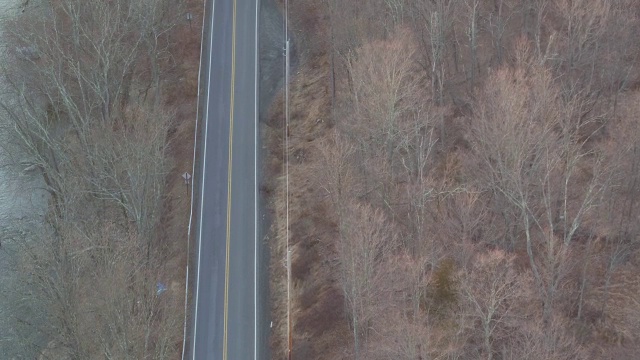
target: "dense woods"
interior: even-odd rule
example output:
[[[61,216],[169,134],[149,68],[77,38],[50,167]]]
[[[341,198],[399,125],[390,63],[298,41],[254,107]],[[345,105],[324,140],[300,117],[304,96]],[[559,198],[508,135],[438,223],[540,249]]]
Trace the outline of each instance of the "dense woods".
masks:
[[[17,242],[19,250],[15,258],[20,274],[20,287],[14,289],[15,306],[25,308],[2,324],[15,329],[16,338],[11,340],[21,344],[25,358],[68,359],[176,359],[181,351],[184,308],[184,269],[188,204],[173,190],[181,168],[174,172],[174,157],[179,146],[175,142],[186,133],[186,147],[192,144],[196,74],[185,82],[185,72],[197,74],[199,31],[191,31],[182,16],[189,6],[186,2],[170,0],[121,0],[107,1],[57,0],[32,3],[15,19],[7,20],[4,25],[7,60],[3,67],[3,82],[7,87],[0,103],[1,115],[10,140],[3,149],[13,151],[16,169],[34,171],[42,175],[50,201],[44,225],[27,228]],[[191,107],[186,113],[189,125],[184,125],[185,104]],[[182,60],[173,56],[179,50]]]
[[[635,37],[640,29],[640,2],[633,0],[421,0],[319,1],[299,0],[288,4],[300,61],[291,84],[290,164],[290,244],[293,252],[293,359],[637,359],[640,328],[639,284],[640,250],[638,163],[640,94],[638,64],[639,47]],[[272,285],[276,290],[284,281],[285,208],[279,181],[272,183],[275,240],[272,261]],[[281,104],[277,103],[272,112],[270,165],[277,174],[282,163]],[[271,341],[277,358],[286,358],[286,323],[278,323]],[[285,319],[284,295],[274,292],[274,314]]]

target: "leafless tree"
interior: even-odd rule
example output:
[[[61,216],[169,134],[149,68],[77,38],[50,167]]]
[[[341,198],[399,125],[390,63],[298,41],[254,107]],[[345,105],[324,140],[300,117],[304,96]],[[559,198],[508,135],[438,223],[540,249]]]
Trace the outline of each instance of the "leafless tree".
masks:
[[[613,276],[617,269],[627,262],[640,245],[638,238],[640,230],[636,222],[640,209],[637,197],[640,190],[639,184],[640,178],[640,163],[638,141],[640,130],[634,116],[638,109],[636,101],[638,95],[634,93],[630,95],[628,99],[621,107],[618,120],[610,126],[611,135],[616,141],[605,148],[607,162],[615,169],[614,176],[607,191],[605,205],[601,211],[601,218],[603,223],[601,232],[605,245],[605,266],[603,292],[600,311],[602,316],[606,315],[609,292],[612,285]]]
[[[469,42],[469,83],[471,91],[473,91],[475,85],[476,73],[478,66],[478,45],[480,13],[480,0],[465,0],[465,9],[464,13],[467,21],[467,34]]]
[[[144,109],[128,109],[124,114],[125,122],[132,125],[113,130],[97,127],[92,133],[90,138],[94,144],[86,156],[96,170],[83,172],[93,173],[94,177],[87,176],[85,181],[91,185],[90,194],[95,197],[113,202],[123,209],[128,219],[135,224],[138,233],[142,239],[147,239],[144,245],[148,248],[150,239],[157,224],[163,198],[165,178],[168,171],[167,150],[167,136],[171,114],[151,111]]]
[[[575,68],[580,61],[585,57],[597,52],[597,47],[600,46],[601,38],[607,28],[609,17],[611,2],[599,0],[580,0],[576,1],[560,0],[556,0],[555,5],[563,19],[562,23],[565,24],[565,31],[561,33],[561,37],[565,50],[567,65],[569,69]]]
[[[476,119],[475,134],[476,153],[482,160],[493,188],[519,211],[520,228],[524,234],[529,262],[540,291],[544,307],[543,316],[546,322],[551,319],[556,295],[565,273],[570,246],[587,215],[598,206],[607,177],[601,156],[596,152],[587,149],[579,134],[581,125],[575,120],[580,111],[580,100],[575,98],[560,104],[549,74],[542,68],[528,74],[518,68],[515,72],[503,71],[496,73],[495,82],[489,81],[486,90],[492,96],[484,98]]]
[[[523,18],[522,25],[523,31],[526,36],[534,41],[535,45],[536,56],[540,59],[545,58],[544,53],[542,48],[544,39],[542,37],[544,34],[545,21],[546,15],[549,10],[549,4],[550,0],[521,0],[520,9]]]
[[[511,0],[494,0],[493,5],[493,10],[487,15],[486,26],[491,35],[493,46],[495,50],[496,62],[498,66],[502,65],[504,57],[505,43],[505,36],[512,35],[507,33],[507,29],[514,18],[516,7],[515,2]]]
[[[501,351],[502,358],[513,360],[519,359],[530,360],[552,359],[555,360],[586,359],[590,358],[585,348],[567,330],[567,320],[556,316],[550,320],[548,324],[543,324],[540,319],[521,325],[511,341]]]
[[[343,2],[326,0],[317,24],[319,42],[330,38],[326,53],[320,53],[313,64],[331,72],[333,130],[319,143],[314,171],[309,172],[330,204],[335,235],[336,279],[344,292],[356,359],[587,359],[591,349],[583,334],[615,323],[620,334],[631,334],[637,327],[637,306],[628,294],[636,290],[634,254],[638,248],[637,158],[636,99],[638,49],[632,41],[640,22],[637,0],[606,1],[602,0],[384,0]],[[454,91],[471,87],[468,106]],[[489,71],[482,70],[489,51],[494,51]],[[395,239],[389,249],[381,239]],[[466,125],[453,128],[454,121]]]
[[[362,346],[366,341],[371,321],[376,312],[376,301],[382,290],[382,284],[378,281],[381,275],[386,271],[384,267],[385,261],[390,255],[394,248],[396,239],[394,233],[381,210],[374,209],[369,206],[351,203],[344,224],[342,234],[336,243],[336,250],[339,261],[339,280],[344,293],[354,338],[354,358],[360,358],[360,351]]]
[[[376,42],[370,45],[363,46],[357,53],[350,57],[349,72],[353,89],[351,94],[355,117],[358,121],[354,121],[354,125],[360,127],[360,131],[367,131],[376,143],[369,145],[375,147],[382,147],[386,160],[391,163],[401,135],[399,125],[403,117],[407,115],[414,105],[413,93],[417,90],[419,78],[412,75],[413,65],[413,52],[410,42],[409,33],[398,33],[392,40]]]
[[[412,131],[416,130],[416,120],[419,131],[424,128],[428,131],[429,124],[423,113],[418,114],[422,107],[419,102],[421,91],[421,77],[412,74],[415,69],[410,35],[403,31],[398,31],[389,40],[375,41],[360,48],[349,57],[348,69],[352,88],[348,105],[349,109],[337,127],[357,145],[358,163],[366,181],[365,185],[373,195],[377,195],[381,203],[388,207],[391,193],[395,191],[393,185],[398,172],[404,168],[398,155],[402,148],[408,146],[404,142]],[[422,151],[427,152],[430,144],[423,143]]]
[[[409,255],[401,253],[388,259],[381,279],[386,285],[387,292],[383,294],[380,299],[383,306],[373,320],[371,333],[367,346],[366,352],[367,359],[404,359],[408,360],[417,359],[429,359],[438,352],[431,343],[432,331],[427,309],[424,308],[424,302],[429,284],[428,267],[426,259],[416,259]]]
[[[355,155],[355,147],[345,136],[341,135],[338,131],[334,130],[330,137],[319,143],[316,148],[319,154],[319,160],[315,171],[317,184],[329,198],[337,219],[340,223],[344,219],[347,214],[347,204],[357,196],[359,192],[358,180],[356,172],[354,169]]]
[[[455,36],[454,19],[457,9],[457,2],[449,0],[425,1],[413,1],[412,18],[412,24],[420,50],[419,62],[430,80],[431,84],[431,92],[437,105],[445,106],[445,85],[451,75],[458,72],[458,59],[457,40]],[[446,137],[446,130],[444,122],[444,112],[439,115],[440,125],[440,141],[444,141]],[[449,60],[453,58],[454,68],[450,66]]]
[[[166,168],[163,160],[170,114],[158,107],[159,97],[147,105],[144,94],[151,84],[159,88],[159,59],[166,56],[166,46],[160,45],[166,33],[175,23],[169,12],[172,8],[166,1],[149,1],[139,2],[123,1],[90,3],[73,0],[51,3],[51,17],[42,17],[25,28],[20,27],[11,34],[18,45],[33,46],[38,50],[38,59],[14,60],[12,70],[6,78],[12,92],[2,104],[6,117],[12,125],[15,140],[35,165],[42,170],[49,190],[57,201],[64,201],[64,197],[72,197],[85,190],[103,200],[107,197],[121,204],[139,226],[140,231],[148,234],[154,223],[152,214],[158,207],[158,199]],[[66,187],[70,177],[83,177],[85,185],[78,188]],[[149,77],[141,67],[147,60],[145,54],[150,60],[154,75]],[[104,183],[107,177],[117,177],[118,185]],[[155,200],[147,202],[148,195],[155,196]],[[158,88],[154,93],[161,94]]]
[[[482,343],[484,347],[484,357],[490,360],[494,358],[494,354],[497,350],[494,344],[499,341],[501,337],[506,337],[508,318],[515,316],[514,307],[523,293],[520,278],[513,265],[514,258],[500,249],[477,255],[468,269],[461,274],[461,286],[468,308],[470,321],[474,323],[479,322],[478,331],[481,335]]]
[[[324,0],[329,24],[329,37],[327,53],[329,53],[331,98],[333,116],[338,117],[335,113],[337,104],[337,90],[340,85],[340,79],[349,75],[343,72],[348,65],[348,59],[359,46],[367,41],[381,38],[393,30],[393,25],[386,22],[385,16],[387,12],[379,10],[384,6],[389,6],[391,16],[397,19],[401,14],[401,8],[404,0],[395,0],[391,1],[381,0],[345,2],[337,0]]]
[[[163,271],[159,264],[160,252],[152,247],[163,200],[165,177],[171,165],[166,153],[172,110],[163,107],[160,88],[167,77],[168,33],[175,23],[174,1],[130,1],[124,0],[89,2],[74,0],[44,2],[39,13],[25,12],[6,33],[7,41],[17,49],[5,64],[4,78],[7,91],[0,102],[1,115],[10,133],[11,142],[20,150],[28,165],[40,171],[52,199],[44,230],[33,242],[23,244],[25,280],[41,302],[45,303],[51,320],[46,326],[47,335],[73,359],[99,358],[142,359],[175,357],[175,331],[180,311],[170,311],[155,294],[156,271]],[[152,87],[152,101],[144,95]],[[26,57],[24,48],[32,49]]]
[[[389,12],[392,20],[392,26],[395,27],[401,25],[403,22],[405,14],[406,13],[409,1],[405,0],[384,0]]]
[[[93,228],[86,231],[62,226],[58,233],[42,234],[40,239],[28,244],[23,244],[22,276],[33,295],[45,300],[48,317],[45,329],[58,353],[65,353],[71,359],[98,358],[139,359],[163,359],[174,358],[178,351],[176,345],[181,337],[174,329],[181,323],[182,315],[174,309],[180,308],[181,293],[171,291],[158,295],[156,291],[156,281],[160,280],[164,271],[162,265],[147,265],[147,254],[139,248],[135,233],[121,230],[118,225],[97,220]]]
[[[162,79],[171,67],[172,55],[170,51],[172,38],[167,34],[175,28],[183,11],[185,1],[155,0],[138,0],[131,2],[133,6],[133,15],[138,18],[134,20],[136,25],[137,30],[142,36],[142,41],[143,47],[146,51],[147,59],[150,69],[150,74],[148,84],[144,91],[143,99],[147,100],[147,94],[150,89],[153,89],[153,109],[159,108],[162,100],[162,91],[163,87],[161,83]],[[131,86],[130,77],[126,79],[125,86]]]

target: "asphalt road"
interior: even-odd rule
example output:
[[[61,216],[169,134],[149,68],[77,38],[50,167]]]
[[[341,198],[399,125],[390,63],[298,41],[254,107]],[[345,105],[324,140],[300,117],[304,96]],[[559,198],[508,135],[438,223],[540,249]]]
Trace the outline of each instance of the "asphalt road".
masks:
[[[262,359],[264,345],[260,313],[261,301],[258,289],[259,238],[258,213],[258,99],[257,33],[259,0],[208,0],[205,12],[201,77],[205,82],[201,92],[202,110],[201,135],[199,139],[200,172],[194,176],[194,186],[198,186],[195,213],[196,258],[194,287],[192,294],[192,316],[188,359],[207,359]]]

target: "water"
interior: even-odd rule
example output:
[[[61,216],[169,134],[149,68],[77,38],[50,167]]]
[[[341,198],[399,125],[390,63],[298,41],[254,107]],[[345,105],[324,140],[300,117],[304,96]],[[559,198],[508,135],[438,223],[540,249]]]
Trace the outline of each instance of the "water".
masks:
[[[31,322],[37,322],[28,301],[17,277],[17,250],[21,243],[27,240],[27,230],[32,229],[42,222],[47,203],[46,193],[43,189],[43,179],[35,173],[24,172],[24,167],[16,166],[22,159],[16,158],[16,152],[7,148],[6,133],[2,133],[4,127],[0,125],[0,185],[0,359],[19,359],[34,358],[36,350],[45,341],[36,335],[30,337],[18,332],[16,325],[19,319]],[[0,0],[0,18],[2,22],[20,12],[24,0]],[[2,42],[1,31],[0,27],[0,61],[3,61],[7,45]]]

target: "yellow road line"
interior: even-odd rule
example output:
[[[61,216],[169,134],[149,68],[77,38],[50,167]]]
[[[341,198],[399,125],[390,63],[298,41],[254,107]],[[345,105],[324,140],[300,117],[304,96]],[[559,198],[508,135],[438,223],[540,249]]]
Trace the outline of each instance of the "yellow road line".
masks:
[[[235,62],[236,25],[236,0],[233,0],[233,7],[232,30],[231,77],[230,100],[230,117],[229,140],[228,178],[227,216],[226,243],[225,285],[224,298],[224,312],[223,359],[227,360],[227,339],[228,317],[228,299],[229,277],[230,242],[231,220],[231,201],[232,179],[232,155],[234,115]]]

